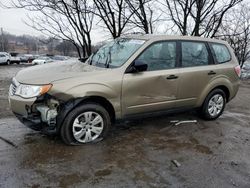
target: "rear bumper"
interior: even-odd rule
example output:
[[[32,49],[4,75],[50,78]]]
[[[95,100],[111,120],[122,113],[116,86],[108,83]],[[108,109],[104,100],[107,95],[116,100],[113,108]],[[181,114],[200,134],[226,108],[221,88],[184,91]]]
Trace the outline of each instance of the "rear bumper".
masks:
[[[22,61],[18,60],[10,60],[10,63],[20,63]]]

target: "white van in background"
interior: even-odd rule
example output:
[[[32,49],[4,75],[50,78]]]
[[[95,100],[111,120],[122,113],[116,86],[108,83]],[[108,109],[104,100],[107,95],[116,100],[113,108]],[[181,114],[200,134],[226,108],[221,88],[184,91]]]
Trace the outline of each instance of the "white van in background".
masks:
[[[10,63],[13,64],[13,63],[20,64],[21,60],[19,54],[20,53],[12,52],[10,54]]]
[[[0,52],[0,64],[5,64],[9,65],[10,63],[10,58],[11,58],[10,54],[9,54],[6,52]]]

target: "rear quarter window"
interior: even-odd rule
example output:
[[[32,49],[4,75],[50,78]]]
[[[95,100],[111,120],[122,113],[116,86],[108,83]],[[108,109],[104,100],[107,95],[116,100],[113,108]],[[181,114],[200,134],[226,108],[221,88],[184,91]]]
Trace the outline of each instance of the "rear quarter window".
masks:
[[[227,62],[231,60],[231,56],[227,47],[223,44],[218,44],[213,43],[211,44],[211,48],[212,48],[215,60],[216,63],[219,64]]]

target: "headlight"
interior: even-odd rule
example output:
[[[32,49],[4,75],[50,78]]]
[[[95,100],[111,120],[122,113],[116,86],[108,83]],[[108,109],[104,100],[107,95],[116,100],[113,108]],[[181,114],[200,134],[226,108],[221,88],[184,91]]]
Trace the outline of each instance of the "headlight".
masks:
[[[47,85],[38,86],[30,85],[20,84],[17,88],[15,94],[16,95],[18,95],[24,98],[28,98],[37,97],[44,94],[48,92],[52,86],[51,84]]]

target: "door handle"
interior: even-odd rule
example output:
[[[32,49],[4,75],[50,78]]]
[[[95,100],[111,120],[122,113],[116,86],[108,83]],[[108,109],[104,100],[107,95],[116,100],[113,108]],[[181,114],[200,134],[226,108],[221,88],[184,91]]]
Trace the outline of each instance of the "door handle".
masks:
[[[175,75],[171,75],[166,78],[167,79],[177,79],[179,77]]]
[[[217,73],[213,71],[210,71],[209,73],[208,71],[208,75],[215,75]]]

